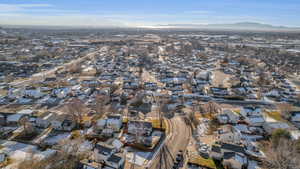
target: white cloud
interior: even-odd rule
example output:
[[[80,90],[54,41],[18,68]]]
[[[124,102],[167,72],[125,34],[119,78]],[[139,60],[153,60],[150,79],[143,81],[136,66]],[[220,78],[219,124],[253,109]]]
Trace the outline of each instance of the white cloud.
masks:
[[[199,10],[195,11],[186,11],[183,13],[190,14],[211,14],[215,12],[212,11],[202,10]]]
[[[53,7],[53,5],[49,4],[18,4],[16,5],[24,8],[30,8],[45,7]]]
[[[74,14],[69,14],[58,16],[37,15],[25,14],[16,14],[12,13],[8,14],[9,13],[1,14],[0,12],[0,23],[6,25],[4,24],[11,25],[41,25],[62,26],[127,26],[125,22],[120,21],[116,20],[106,19],[101,16],[94,15]]]
[[[52,5],[48,4],[1,4],[0,2],[0,11],[1,13],[6,12],[18,12],[23,11],[28,9],[37,8],[45,8],[52,7]]]

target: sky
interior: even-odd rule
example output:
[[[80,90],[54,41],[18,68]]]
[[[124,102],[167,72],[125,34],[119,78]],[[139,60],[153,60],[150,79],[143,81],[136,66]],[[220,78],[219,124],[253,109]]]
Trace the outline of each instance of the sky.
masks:
[[[256,22],[281,26],[285,26],[300,27],[300,0],[0,0],[0,25],[42,25],[65,26],[93,26],[97,27],[106,26],[150,26],[170,24],[218,24],[244,22]]]

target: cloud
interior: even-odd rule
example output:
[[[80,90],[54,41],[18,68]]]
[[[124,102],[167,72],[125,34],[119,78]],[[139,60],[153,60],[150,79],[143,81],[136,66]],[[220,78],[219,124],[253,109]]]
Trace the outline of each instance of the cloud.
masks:
[[[45,7],[53,7],[53,5],[49,4],[17,4],[17,6],[25,8],[30,8]]]
[[[0,2],[0,11],[1,13],[6,12],[19,12],[34,8],[48,8],[53,6],[49,4],[1,4]]]
[[[212,11],[202,10],[199,10],[195,11],[186,11],[183,13],[190,14],[211,14],[215,12]]]
[[[113,20],[104,18],[102,16],[82,14],[68,14],[59,16],[47,15],[41,15],[23,14],[7,13],[1,14],[0,12],[0,23],[5,25],[29,25],[60,26],[96,26],[100,27],[111,26],[127,26],[125,22],[117,20]]]

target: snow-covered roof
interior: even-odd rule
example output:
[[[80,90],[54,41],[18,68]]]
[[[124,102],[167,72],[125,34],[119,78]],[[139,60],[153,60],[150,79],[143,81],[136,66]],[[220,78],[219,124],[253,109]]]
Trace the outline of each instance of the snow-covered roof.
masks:
[[[25,114],[29,115],[33,113],[33,110],[29,109],[24,109],[20,111],[19,110],[18,114]]]
[[[265,118],[264,120],[263,116],[251,116],[249,117],[248,117],[250,122],[253,123],[261,123],[265,122]]]
[[[24,114],[18,113],[17,114],[9,115],[7,118],[7,122],[18,122],[20,119],[21,118],[25,115]]]

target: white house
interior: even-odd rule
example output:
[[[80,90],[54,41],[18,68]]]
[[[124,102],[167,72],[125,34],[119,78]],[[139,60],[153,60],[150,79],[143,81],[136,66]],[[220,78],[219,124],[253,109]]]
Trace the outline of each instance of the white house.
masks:
[[[69,88],[61,88],[57,89],[54,89],[52,92],[53,95],[59,98],[65,98],[67,95],[71,93],[71,89]]]
[[[8,92],[8,97],[10,98],[14,98],[12,99],[19,97],[21,97],[23,92],[23,89],[21,88],[10,88]]]
[[[99,130],[103,130],[105,128],[107,121],[107,119],[101,119],[97,121],[96,125],[96,129]]]
[[[113,145],[115,149],[120,150],[123,146],[124,145],[120,140],[116,139],[112,142],[112,146]]]
[[[107,118],[106,124],[107,128],[113,129],[114,132],[118,132],[121,128],[123,123],[123,120],[121,115],[109,115]]]
[[[23,95],[26,97],[35,98],[36,99],[40,98],[44,96],[44,92],[43,94],[39,89],[28,89],[30,90],[25,90],[23,91]]]
[[[236,114],[230,110],[224,110],[223,113],[217,115],[217,120],[218,118],[219,123],[224,124],[230,123],[231,124],[236,124],[238,121],[240,117]]]

